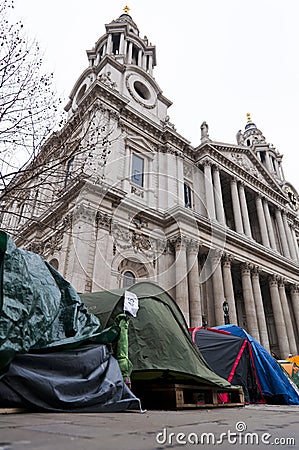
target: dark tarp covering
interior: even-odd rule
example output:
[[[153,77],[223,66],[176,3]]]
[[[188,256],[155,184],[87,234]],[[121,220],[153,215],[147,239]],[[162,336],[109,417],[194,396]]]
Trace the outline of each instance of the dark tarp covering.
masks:
[[[71,285],[50,265],[39,255],[18,248],[7,234],[0,230],[0,405],[10,406],[15,403],[19,406],[40,408],[46,410],[69,411],[113,411],[139,407],[139,401],[125,386],[117,361],[110,355],[106,346],[99,345],[114,342],[119,334],[119,328],[114,326],[104,331],[98,318],[89,312]],[[88,344],[95,347],[82,347]]]
[[[216,373],[227,380],[233,385],[243,386],[245,401],[254,403],[261,400],[261,396],[258,390],[255,380],[254,372],[250,362],[250,354],[248,345],[248,341],[244,338],[225,333],[214,329],[207,329],[202,327],[194,329],[192,334],[192,338],[202,355],[207,362]]]
[[[134,397],[123,381],[121,373],[116,359],[110,355],[105,345],[92,344],[67,350],[60,351],[56,350],[43,353],[29,353],[17,355],[11,363],[7,372],[0,381],[0,407],[22,407],[44,411],[62,412],[100,412],[121,411],[129,409],[140,409],[140,401]]]
[[[214,327],[217,329],[223,330],[237,336],[246,338],[249,344],[255,371],[256,376],[256,380],[259,385],[263,395],[267,402],[271,404],[278,404],[299,405],[299,390],[290,381],[276,360],[269,354],[265,348],[243,329],[235,325],[225,325]]]
[[[147,282],[141,282],[131,286],[128,290],[135,293],[139,300],[139,309],[136,317],[129,320],[129,358],[133,365],[132,380],[132,386],[134,386],[134,380],[147,379],[166,379],[174,381],[178,380],[202,383],[222,387],[231,387],[230,383],[217,375],[210,369],[198,351],[192,340],[185,320],[178,306],[168,293],[155,284]],[[123,304],[125,289],[112,291],[104,291],[81,295],[82,299],[90,311],[99,318],[104,327],[112,326],[117,315],[123,312]]]
[[[99,319],[89,312],[72,286],[49,264],[39,255],[16,247],[13,241],[5,233],[0,231],[0,265],[1,271],[0,288],[0,375],[4,372],[7,365],[17,353],[27,352],[31,349],[38,349],[79,344],[87,339],[93,338],[101,343],[111,342],[117,335],[117,329],[103,331]]]

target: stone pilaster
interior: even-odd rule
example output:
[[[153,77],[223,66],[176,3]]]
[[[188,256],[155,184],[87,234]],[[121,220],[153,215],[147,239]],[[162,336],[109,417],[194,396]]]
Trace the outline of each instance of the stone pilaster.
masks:
[[[239,183],[239,194],[241,209],[242,217],[243,219],[244,231],[247,237],[251,238],[252,237],[251,228],[248,211],[248,209],[245,191],[243,183]]]
[[[267,200],[264,199],[263,203],[265,219],[266,221],[266,225],[268,230],[269,236],[270,246],[273,250],[277,250],[277,249],[274,232],[273,225],[270,213],[269,206]]]
[[[279,284],[279,291],[280,299],[282,307],[286,328],[286,332],[288,339],[289,345],[289,349],[290,353],[295,354],[297,354],[297,347],[296,343],[295,338],[292,321],[290,313],[288,301],[286,295],[284,279],[280,279]],[[286,358],[289,355],[285,355]]]
[[[243,228],[242,217],[241,213],[239,197],[237,184],[237,180],[233,177],[231,180],[231,195],[232,199],[233,211],[234,218],[236,231],[239,233],[243,233],[244,232]]]
[[[189,296],[188,290],[187,269],[186,246],[187,243],[185,237],[179,236],[175,241],[175,248],[176,258],[175,263],[176,285],[176,293],[175,298],[177,303],[183,314],[188,325],[190,324],[190,319],[189,304],[188,300]]]
[[[289,352],[289,346],[288,339],[286,333],[286,329],[282,307],[279,293],[278,284],[279,277],[274,275],[269,278],[269,286],[272,306],[274,317],[275,324],[280,352],[280,358],[284,358],[288,356]]]
[[[297,254],[294,247],[293,237],[292,236],[290,227],[288,223],[287,217],[285,213],[282,214],[283,220],[283,222],[285,230],[287,241],[289,249],[290,257],[294,260],[298,259],[297,258]]]
[[[251,272],[252,266],[246,262],[241,265],[241,272],[243,293],[244,305],[245,305],[246,319],[249,334],[251,334],[256,340],[260,341],[258,325],[254,299],[251,278]]]
[[[198,254],[199,248],[199,243],[193,240],[189,240],[187,248],[187,258],[188,278],[189,298],[190,320],[190,326],[193,327],[202,326],[202,303],[200,287],[199,278]]]
[[[276,219],[280,236],[282,247],[282,254],[287,257],[290,257],[290,255],[287,240],[285,232],[284,224],[283,223],[282,214],[281,210],[277,208],[275,213],[276,215]]]
[[[270,351],[269,339],[266,322],[265,314],[260,285],[259,270],[257,266],[254,266],[251,274],[252,282],[252,286],[255,304],[255,308],[257,312],[257,317],[259,332],[260,339],[260,343],[269,351]]]
[[[262,241],[262,244],[267,247],[270,247],[268,233],[265,216],[263,206],[262,200],[261,196],[257,196],[256,201],[257,214],[259,223]]]
[[[214,305],[215,317],[216,325],[220,325],[224,324],[223,302],[225,298],[224,293],[222,273],[221,266],[221,252],[218,250],[213,250],[211,256],[212,278]]]
[[[291,231],[293,239],[294,246],[296,254],[296,260],[299,260],[299,252],[297,239],[295,230],[294,225],[291,225]]]
[[[229,306],[229,311],[230,323],[233,324],[238,325],[236,310],[235,300],[231,270],[231,262],[233,261],[233,257],[230,255],[224,255],[222,261],[223,282],[224,286],[224,295]]]
[[[94,256],[95,228],[96,211],[91,208],[87,204],[81,203],[75,209],[73,215],[72,233],[73,243],[72,260],[69,265],[71,271],[68,275],[68,279],[70,282],[78,292],[84,292],[89,291],[91,286],[93,273],[92,272],[93,262],[89,259]]]
[[[209,161],[205,161],[204,164],[204,177],[205,187],[206,205],[208,216],[212,220],[216,218],[215,204],[214,197],[214,192],[212,176],[211,164]]]
[[[225,216],[223,204],[222,190],[221,185],[219,169],[216,165],[213,168],[213,180],[215,189],[214,194],[215,198],[216,216],[217,220],[222,224],[225,224]]]
[[[295,284],[291,286],[291,298],[295,321],[297,329],[297,333],[299,334],[299,285],[297,284]]]

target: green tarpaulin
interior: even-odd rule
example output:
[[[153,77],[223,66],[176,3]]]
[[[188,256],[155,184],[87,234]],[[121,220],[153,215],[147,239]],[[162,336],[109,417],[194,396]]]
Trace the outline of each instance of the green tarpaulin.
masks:
[[[132,381],[140,379],[165,379],[186,381],[187,380],[223,387],[229,387],[230,383],[215,374],[208,366],[193,343],[190,336],[186,322],[178,306],[168,293],[153,283],[141,282],[132,286],[128,290],[135,293],[139,300],[139,310],[136,318],[131,318],[129,322],[129,358],[133,365]],[[81,298],[90,311],[99,318],[104,328],[113,325],[115,319],[123,310],[124,289],[112,291],[105,291],[88,294],[82,294]]]
[[[114,328],[102,331],[99,319],[89,312],[72,286],[49,264],[40,255],[18,248],[9,236],[0,230],[0,377],[16,354],[39,349],[62,347],[66,348],[70,346],[78,345],[88,339],[101,343],[112,342],[118,335],[120,329]]]

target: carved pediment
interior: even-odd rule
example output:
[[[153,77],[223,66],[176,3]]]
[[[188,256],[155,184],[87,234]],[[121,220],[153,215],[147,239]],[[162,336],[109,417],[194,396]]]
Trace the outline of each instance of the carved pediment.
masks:
[[[269,184],[266,180],[264,175],[260,171],[258,166],[251,161],[251,160],[246,154],[242,153],[241,153],[230,152],[225,155],[236,164],[239,166],[248,173],[264,183]]]
[[[153,157],[155,152],[154,146],[141,136],[140,136],[134,135],[136,136],[127,136],[126,141],[126,145],[138,151],[144,152],[145,153]]]

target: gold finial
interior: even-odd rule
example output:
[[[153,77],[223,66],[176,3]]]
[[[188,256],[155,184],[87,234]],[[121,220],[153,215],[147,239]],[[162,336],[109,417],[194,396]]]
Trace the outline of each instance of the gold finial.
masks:
[[[130,9],[127,5],[123,8],[123,11],[126,13],[124,14],[129,14],[127,13],[131,10]]]
[[[251,122],[251,117],[250,113],[247,113],[247,121],[250,122]]]

